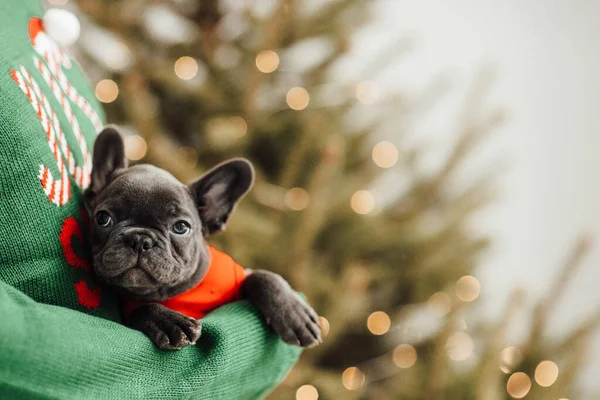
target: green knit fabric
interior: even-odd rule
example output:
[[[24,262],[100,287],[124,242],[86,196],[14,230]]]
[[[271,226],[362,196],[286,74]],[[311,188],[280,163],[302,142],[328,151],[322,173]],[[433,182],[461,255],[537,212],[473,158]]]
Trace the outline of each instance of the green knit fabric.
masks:
[[[115,297],[95,284],[92,278],[85,245],[81,236],[86,218],[82,211],[81,189],[70,174],[71,194],[68,202],[59,206],[51,201],[52,194],[45,194],[40,167],[46,166],[54,178],[60,178],[60,171],[43,126],[27,95],[19,86],[12,71],[29,73],[55,112],[77,166],[84,166],[84,157],[71,124],[59,101],[36,67],[34,56],[41,59],[32,46],[28,26],[31,17],[41,17],[44,11],[38,0],[1,0],[0,5],[0,222],[0,398],[14,399],[160,399],[164,398],[231,399],[253,399],[262,397],[280,382],[299,356],[300,350],[285,344],[263,324],[255,309],[245,301],[227,305],[211,313],[203,319],[203,334],[198,344],[176,352],[159,352],[144,335],[120,324],[119,309]],[[74,65],[63,70],[68,80],[102,117],[101,111],[82,72]],[[90,118],[72,101],[68,101],[90,149],[96,131]]]

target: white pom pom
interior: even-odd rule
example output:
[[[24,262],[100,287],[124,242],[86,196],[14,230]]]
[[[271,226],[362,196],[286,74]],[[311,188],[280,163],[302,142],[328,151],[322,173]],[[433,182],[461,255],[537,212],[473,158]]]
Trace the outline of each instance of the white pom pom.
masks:
[[[47,34],[61,47],[67,47],[73,44],[79,37],[81,28],[80,23],[76,16],[72,13],[66,10],[60,9],[50,9],[45,14],[43,18],[43,27]]]

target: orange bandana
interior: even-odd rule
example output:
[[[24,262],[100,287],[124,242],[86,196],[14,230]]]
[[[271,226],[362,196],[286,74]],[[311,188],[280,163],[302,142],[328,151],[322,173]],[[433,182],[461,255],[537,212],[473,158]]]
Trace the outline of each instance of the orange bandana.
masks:
[[[174,297],[159,303],[166,307],[197,319],[203,318],[206,314],[224,304],[241,299],[241,284],[243,283],[245,276],[244,268],[239,265],[228,255],[218,250],[211,246],[208,246],[211,259],[208,270],[204,278],[194,287]],[[127,319],[134,309],[145,303],[131,300],[126,300],[124,307],[125,314]]]

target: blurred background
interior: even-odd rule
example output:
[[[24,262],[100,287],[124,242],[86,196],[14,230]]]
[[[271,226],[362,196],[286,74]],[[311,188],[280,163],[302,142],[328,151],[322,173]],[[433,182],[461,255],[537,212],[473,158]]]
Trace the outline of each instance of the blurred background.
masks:
[[[228,157],[245,156],[254,163],[259,179],[230,222],[227,232],[212,239],[244,266],[278,271],[306,296],[320,315],[325,339],[323,345],[309,351],[268,399],[591,399],[600,397],[596,376],[600,370],[600,296],[597,266],[600,255],[592,235],[600,229],[600,192],[596,189],[600,91],[600,50],[594,41],[600,34],[595,18],[600,12],[600,3],[589,0],[563,2],[468,0],[375,1],[353,0],[46,0],[49,6],[71,9],[80,19],[83,34],[71,50],[88,74],[110,122],[122,125],[131,162],[151,162],[187,182]]]

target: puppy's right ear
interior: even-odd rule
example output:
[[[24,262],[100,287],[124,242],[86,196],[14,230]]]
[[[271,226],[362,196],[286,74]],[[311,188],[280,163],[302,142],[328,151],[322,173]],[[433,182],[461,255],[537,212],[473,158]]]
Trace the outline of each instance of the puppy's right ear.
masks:
[[[125,156],[124,143],[122,137],[114,126],[107,126],[97,137],[94,145],[93,156],[93,166],[91,174],[91,183],[84,196],[87,201],[91,200],[98,193],[110,182],[112,174],[119,169],[126,168],[128,164]]]

